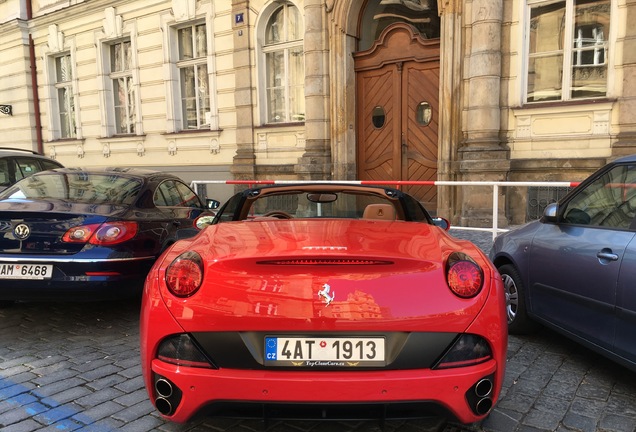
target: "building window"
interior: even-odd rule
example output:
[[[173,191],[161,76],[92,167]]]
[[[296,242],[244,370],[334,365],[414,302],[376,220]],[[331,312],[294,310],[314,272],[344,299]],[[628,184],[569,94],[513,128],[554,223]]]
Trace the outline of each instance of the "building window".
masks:
[[[267,123],[297,122],[305,120],[304,79],[304,62],[303,27],[300,14],[297,8],[289,3],[285,3],[273,11],[269,16],[264,31],[263,44],[261,48],[264,59],[265,96],[266,118]]]
[[[54,58],[55,68],[55,91],[57,99],[57,104],[60,127],[60,138],[76,138],[77,134],[76,127],[76,116],[75,101],[73,91],[73,73],[70,53]]]
[[[361,27],[361,34],[358,49],[364,51],[372,47],[373,43],[378,39],[383,31],[392,24],[400,22],[408,23],[413,29],[415,33],[426,39],[438,39],[440,35],[441,20],[438,13],[437,0],[367,0],[363,14]]]
[[[177,29],[178,56],[177,67],[179,71],[182,116],[183,120],[183,129],[194,129],[209,128],[211,112],[209,83],[207,61],[207,33],[205,24],[198,24]]]
[[[528,53],[527,102],[572,100],[603,97],[607,95],[608,50],[609,44],[608,38],[610,29],[610,0],[565,0],[565,1],[533,3],[529,6]]]
[[[113,102],[115,114],[115,120],[116,134],[134,134],[136,121],[136,103],[135,88],[133,84],[132,65],[132,53],[131,42],[128,40],[115,43],[109,46],[110,58],[110,79],[112,83],[113,95]]]

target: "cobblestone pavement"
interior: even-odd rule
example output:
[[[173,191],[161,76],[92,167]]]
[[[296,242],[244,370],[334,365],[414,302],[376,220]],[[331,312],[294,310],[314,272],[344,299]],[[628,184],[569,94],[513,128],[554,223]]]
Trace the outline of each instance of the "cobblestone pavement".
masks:
[[[480,424],[464,427],[439,420],[387,422],[383,430],[377,422],[276,422],[266,425],[259,421],[209,419],[186,425],[167,424],[156,413],[149,401],[142,382],[139,361],[138,301],[88,304],[44,303],[20,303],[0,311],[0,432],[34,431],[144,431],[311,432],[356,432],[498,431],[504,432],[553,431],[636,431],[636,373],[631,372],[547,330],[525,337],[510,336],[507,371],[502,396],[492,414]],[[490,240],[488,236],[468,236],[485,249],[489,249]]]

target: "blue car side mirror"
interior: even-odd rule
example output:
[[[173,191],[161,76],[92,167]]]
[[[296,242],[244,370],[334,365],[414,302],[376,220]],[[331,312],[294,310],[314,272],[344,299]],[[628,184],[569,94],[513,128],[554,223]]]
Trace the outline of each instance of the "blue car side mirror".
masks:
[[[540,219],[544,222],[555,222],[557,221],[558,211],[558,203],[550,203],[552,204],[548,204],[544,210],[542,219]]]

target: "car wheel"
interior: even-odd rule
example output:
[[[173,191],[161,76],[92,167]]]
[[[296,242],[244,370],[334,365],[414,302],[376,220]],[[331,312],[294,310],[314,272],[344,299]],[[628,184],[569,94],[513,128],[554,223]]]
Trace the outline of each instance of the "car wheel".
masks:
[[[509,333],[514,334],[526,334],[535,330],[537,326],[528,316],[527,312],[525,294],[525,288],[517,270],[512,264],[507,264],[502,266],[498,269],[503,281],[506,298],[506,309]]]

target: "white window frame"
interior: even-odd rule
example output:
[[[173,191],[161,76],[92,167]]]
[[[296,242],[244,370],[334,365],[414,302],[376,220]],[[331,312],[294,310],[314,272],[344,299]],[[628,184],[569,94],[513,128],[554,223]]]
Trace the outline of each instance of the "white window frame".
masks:
[[[54,67],[54,78],[53,85],[55,88],[57,111],[56,119],[58,120],[60,137],[62,139],[73,139],[77,137],[77,127],[75,123],[75,114],[77,111],[77,105],[75,96],[73,90],[73,82],[75,78],[72,58],[70,53],[65,53],[53,57]],[[68,63],[70,78],[68,81],[63,81],[58,73],[59,70],[58,65],[62,59],[68,59]],[[64,90],[64,101],[60,100],[60,90]],[[63,110],[62,106],[69,107],[68,110]],[[67,134],[63,133],[66,129]]]
[[[266,45],[266,38],[267,26],[273,14],[282,7],[289,6],[293,6],[298,10],[301,29],[305,28],[303,11],[296,2],[288,1],[276,1],[268,4],[261,12],[257,26],[258,71],[259,81],[260,85],[259,90],[260,109],[259,114],[261,119],[260,123],[264,125],[269,125],[291,123],[304,121],[304,118],[291,118],[291,110],[290,106],[291,96],[291,90],[290,81],[287,75],[284,80],[285,84],[284,93],[284,98],[286,106],[285,113],[285,118],[280,121],[274,122],[269,122],[269,104],[267,82],[267,54],[280,51],[284,51],[285,74],[289,74],[290,67],[289,62],[290,51],[295,48],[302,48],[304,57],[304,38],[292,41],[284,41],[276,44]]]
[[[567,101],[580,101],[610,98],[616,90],[612,87],[614,75],[614,49],[616,38],[617,19],[616,0],[610,0],[610,27],[607,39],[604,63],[607,67],[606,74],[606,92],[604,96],[579,97],[571,97],[572,81],[574,42],[574,0],[527,0],[524,17],[524,52],[522,68],[523,74],[520,81],[523,87],[521,93],[521,104],[532,104],[551,103]],[[564,28],[568,29],[564,36],[564,47],[561,51],[563,58],[563,77],[561,83],[561,95],[560,99],[528,101],[528,83],[530,60],[530,37],[531,11],[533,7],[544,6],[556,3],[565,3],[566,7]]]
[[[144,135],[141,111],[139,70],[137,60],[136,34],[134,31],[123,37],[111,38],[98,38],[98,67],[101,78],[99,92],[100,96],[101,112],[102,136],[107,137],[133,135]],[[125,132],[120,132],[115,108],[116,102],[115,81],[123,77],[130,78],[133,106],[127,105],[125,109],[133,111],[134,125]],[[131,57],[129,69],[122,71],[111,71],[111,52],[113,45],[130,42]]]
[[[216,89],[216,70],[214,62],[214,46],[212,16],[208,14],[203,18],[189,16],[177,23],[172,15],[162,15],[162,24],[164,39],[164,69],[166,73],[164,79],[166,91],[167,112],[166,125],[166,133],[184,132],[202,130],[210,130],[217,131],[219,127],[218,108]],[[188,128],[184,117],[183,100],[181,86],[181,76],[180,67],[190,66],[195,64],[207,66],[209,112],[197,128]],[[205,23],[206,29],[207,54],[201,58],[180,61],[178,31],[185,27],[194,26]]]
[[[209,75],[207,72],[207,58],[208,52],[198,56],[193,52],[189,58],[183,57],[178,47],[177,52],[176,66],[178,73],[182,117],[181,130],[197,130],[208,128],[210,123],[211,111],[202,113],[201,100],[198,96],[202,91],[202,85],[200,81],[200,68],[205,68],[205,73],[208,81],[207,85],[208,89],[204,89],[207,93],[208,108],[211,109],[210,103],[209,84]],[[192,40],[190,41],[193,51],[197,51],[197,33],[200,27],[205,25],[205,48],[207,52],[207,34],[208,30],[205,22],[194,22],[187,25],[180,25],[176,30],[177,45],[179,48],[181,40],[180,35],[183,30],[190,28]],[[183,71],[192,69],[194,84],[194,96],[187,98],[183,91],[184,86],[183,77]],[[187,110],[188,100],[194,101],[195,120],[197,125],[191,126],[188,125],[188,121]]]
[[[138,63],[137,30],[135,20],[124,22],[116,12],[114,8],[106,8],[105,13],[104,27],[95,33],[95,43],[97,50],[97,60],[96,64],[98,73],[97,81],[100,107],[101,125],[101,136],[105,138],[133,135],[140,136],[144,134],[142,116],[140,75]],[[131,78],[134,104],[134,132],[128,133],[120,133],[118,129],[115,106],[115,91],[114,80],[125,75]],[[131,49],[130,69],[126,71],[111,71],[111,46],[125,41],[130,41]]]
[[[71,40],[58,51],[45,53],[45,74],[47,81],[46,85],[48,98],[47,103],[49,111],[49,122],[48,129],[50,141],[82,139],[82,132],[80,120],[80,115],[78,91],[78,83],[75,53],[75,46]],[[74,122],[72,126],[74,131],[68,136],[62,135],[62,122],[58,89],[65,88],[71,90],[68,94],[72,99],[74,110],[71,117]],[[71,80],[63,82],[57,80],[57,60],[64,56],[69,56],[71,71]]]
[[[134,134],[136,130],[136,110],[138,103],[137,91],[133,79],[133,62],[132,57],[134,54],[132,44],[129,39],[125,39],[109,44],[108,49],[109,53],[110,83],[113,89],[112,96],[113,103],[115,114],[114,121],[115,131],[115,135],[126,134]],[[130,44],[129,48],[131,56],[129,66],[120,70],[112,70],[113,58],[113,51],[116,46],[123,46],[127,43]],[[121,106],[117,104],[120,102],[117,96],[117,90],[120,80],[124,80],[126,94],[128,95]],[[125,118],[133,120],[124,122],[126,124],[120,124],[120,117],[117,114],[118,105],[120,110],[125,110]]]

